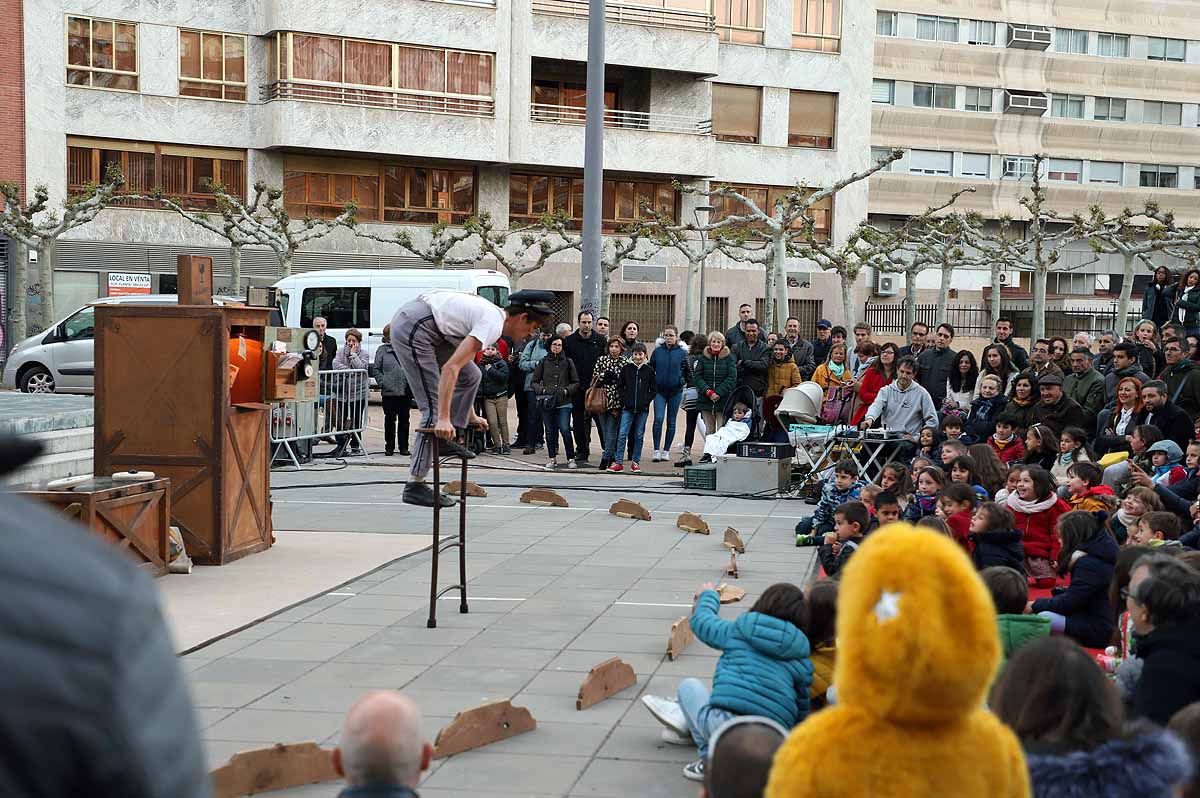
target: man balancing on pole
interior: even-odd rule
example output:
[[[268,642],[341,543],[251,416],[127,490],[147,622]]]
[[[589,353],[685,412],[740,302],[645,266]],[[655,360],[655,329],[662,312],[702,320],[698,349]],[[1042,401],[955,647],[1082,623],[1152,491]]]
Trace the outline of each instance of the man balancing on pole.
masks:
[[[441,452],[468,459],[475,454],[456,442],[457,429],[469,426],[486,429],[488,423],[474,412],[474,403],[482,375],[474,360],[477,353],[504,335],[519,343],[553,318],[551,291],[525,290],[512,293],[504,310],[476,294],[438,289],[428,292],[399,308],[391,322],[391,340],[421,414],[423,428],[433,428],[441,443]],[[416,433],[409,478],[403,493],[403,502],[433,508],[435,500],[447,507],[455,502],[448,496],[436,496],[424,479],[432,465],[433,447],[426,434]]]

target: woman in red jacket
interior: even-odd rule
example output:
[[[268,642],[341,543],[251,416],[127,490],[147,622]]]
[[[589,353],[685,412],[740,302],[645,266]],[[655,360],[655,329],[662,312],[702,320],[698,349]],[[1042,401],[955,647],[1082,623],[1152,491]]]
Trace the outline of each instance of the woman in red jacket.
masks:
[[[1025,466],[1017,482],[1017,489],[1007,497],[1005,504],[1014,515],[1016,531],[1021,532],[1025,555],[1025,570],[1030,583],[1038,587],[1053,587],[1056,583],[1056,565],[1061,545],[1056,526],[1059,516],[1070,511],[1070,506],[1056,494],[1056,482],[1048,470],[1036,465]]]
[[[895,344],[888,342],[881,347],[875,360],[855,383],[859,405],[850,423],[854,426],[859,425],[862,421],[881,388],[893,381],[899,350]]]

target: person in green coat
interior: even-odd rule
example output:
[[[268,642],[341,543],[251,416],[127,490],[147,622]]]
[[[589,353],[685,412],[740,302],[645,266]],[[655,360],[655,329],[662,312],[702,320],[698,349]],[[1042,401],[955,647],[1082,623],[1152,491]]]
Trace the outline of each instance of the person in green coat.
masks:
[[[1034,614],[1025,614],[1028,601],[1028,581],[1024,574],[1012,568],[1001,566],[991,566],[980,571],[980,577],[991,594],[997,610],[997,623],[1004,661],[1008,659],[1019,647],[1035,639],[1049,636],[1051,631],[1050,619]]]
[[[1091,351],[1078,347],[1069,354],[1070,373],[1063,380],[1063,392],[1081,406],[1085,414],[1085,429],[1094,429],[1100,410],[1104,408],[1105,388],[1105,378],[1093,367]]]
[[[724,423],[724,410],[727,400],[737,385],[737,373],[736,364],[726,343],[724,334],[715,330],[708,335],[708,345],[696,361],[694,383],[698,392],[697,405],[707,433],[717,431]]]

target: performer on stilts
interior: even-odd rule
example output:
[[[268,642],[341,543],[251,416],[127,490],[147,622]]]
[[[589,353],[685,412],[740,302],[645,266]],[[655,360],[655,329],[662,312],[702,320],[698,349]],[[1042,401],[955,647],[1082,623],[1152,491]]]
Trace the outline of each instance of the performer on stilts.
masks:
[[[428,291],[400,308],[391,321],[391,340],[421,414],[421,427],[435,429],[441,452],[470,460],[475,454],[455,440],[459,430],[469,426],[486,430],[488,422],[473,411],[482,374],[474,361],[476,354],[505,334],[518,344],[553,319],[553,292],[526,289],[511,294],[504,309],[475,294],[446,290]],[[409,478],[403,493],[403,502],[432,508],[437,500],[445,507],[455,503],[448,495],[435,496],[425,479],[432,465],[433,444],[423,432],[415,435]]]

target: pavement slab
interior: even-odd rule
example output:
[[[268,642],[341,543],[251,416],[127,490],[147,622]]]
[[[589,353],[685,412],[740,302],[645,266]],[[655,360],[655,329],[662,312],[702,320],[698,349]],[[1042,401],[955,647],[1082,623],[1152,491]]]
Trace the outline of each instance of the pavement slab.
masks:
[[[793,546],[791,529],[812,507],[793,500],[767,501],[681,494],[679,470],[664,476],[522,473],[520,460],[508,460],[513,469],[472,473],[488,485],[489,497],[472,500],[468,510],[468,614],[459,614],[457,593],[438,603],[438,628],[427,628],[431,554],[420,550],[183,657],[202,722],[207,755],[215,767],[235,752],[273,743],[314,741],[334,746],[344,711],[369,689],[401,689],[421,705],[430,739],[459,712],[500,698],[529,709],[539,724],[535,731],[437,761],[420,788],[425,798],[483,798],[494,795],[693,798],[697,785],[682,778],[681,767],[695,757],[695,749],[662,742],[659,725],[637,700],[646,693],[671,695],[682,677],[710,680],[719,653],[696,641],[674,662],[665,657],[670,624],[689,614],[695,591],[701,583],[722,581],[728,558],[720,537],[725,525],[738,528],[749,547],[739,559],[746,599],[720,611],[729,620],[746,611],[766,586],[783,579],[802,583],[812,574],[814,551]],[[403,470],[354,463],[336,474],[276,473],[277,517],[312,528],[419,534],[430,528],[430,512],[401,503]],[[575,698],[587,671],[613,655],[632,665],[638,684],[586,710],[575,710]],[[571,501],[571,508],[530,507],[517,501],[525,487],[552,485]],[[621,496],[641,501],[655,516],[651,522],[617,518],[606,511]],[[701,512],[714,528],[711,537],[682,533],[673,523],[682,510]],[[335,795],[338,784],[325,784],[280,791],[291,798]],[[440,588],[450,585],[458,573],[453,549],[442,556]],[[345,485],[358,485],[371,496],[359,503],[345,501]],[[458,517],[452,508],[442,520],[456,530]]]

